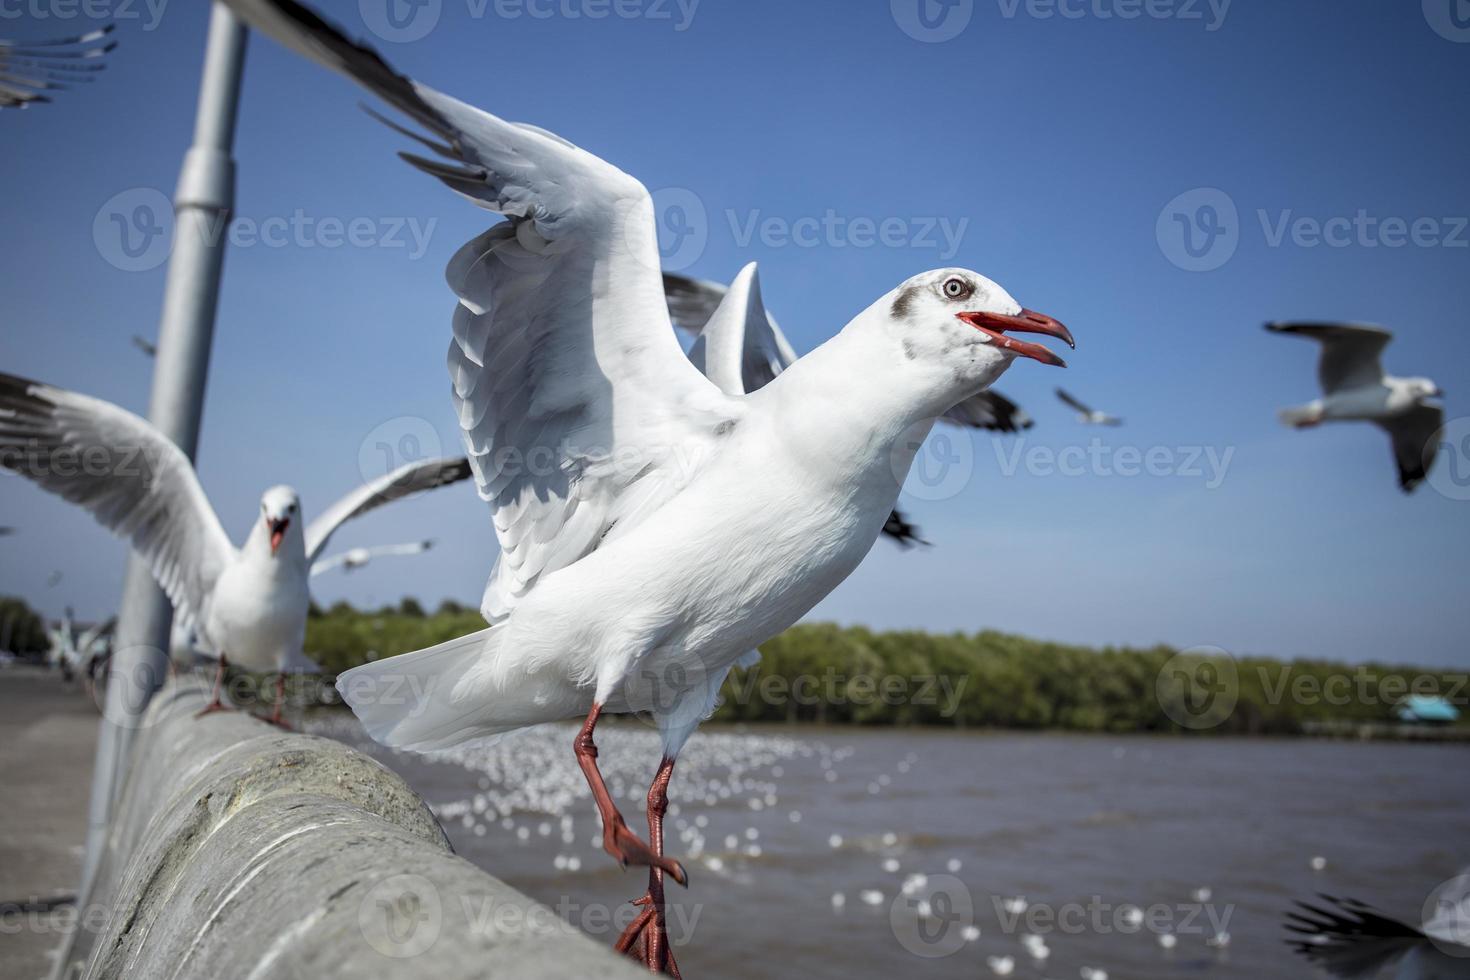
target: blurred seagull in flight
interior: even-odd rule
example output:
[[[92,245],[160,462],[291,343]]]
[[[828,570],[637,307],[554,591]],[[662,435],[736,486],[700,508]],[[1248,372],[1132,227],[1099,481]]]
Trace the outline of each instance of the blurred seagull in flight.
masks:
[[[27,108],[32,105],[52,101],[48,93],[66,90],[76,84],[91,83],[95,73],[105,67],[100,59],[117,46],[109,37],[115,25],[109,23],[101,28],[80,35],[32,41],[0,39],[0,108]]]
[[[672,323],[695,338],[688,354],[696,366],[729,395],[744,395],[759,390],[798,360],[783,331],[763,304],[756,262],[751,262],[739,274],[730,287],[667,272],[662,275]],[[988,390],[973,395],[946,412],[941,421],[961,427],[1011,433],[1029,429],[1034,424],[1029,415],[1000,393]],[[905,548],[928,543],[900,510],[894,508],[881,532]],[[716,366],[714,375],[710,374],[711,357]]]
[[[1389,433],[1402,491],[1410,493],[1425,479],[1437,449],[1436,437],[1444,424],[1443,408],[1430,400],[1444,397],[1436,383],[1423,377],[1401,378],[1385,374],[1379,358],[1393,338],[1392,332],[1377,326],[1340,323],[1302,322],[1268,322],[1268,331],[1305,337],[1322,345],[1318,374],[1324,396],[1303,406],[1284,409],[1279,414],[1285,424],[1302,429],[1333,421],[1370,421]]]
[[[146,356],[151,358],[156,357],[157,351],[156,345],[139,335],[136,334],[132,336],[132,344],[142,352]]]
[[[1124,422],[1121,418],[1093,409],[1080,401],[1063,389],[1058,388],[1054,391],[1060,400],[1078,413],[1078,420],[1084,424],[1108,426],[1119,426]]]
[[[470,466],[464,457],[411,463],[360,487],[332,505],[305,527],[297,492],[287,486],[271,487],[262,496],[259,514],[242,549],[233,547],[183,451],[145,420],[109,402],[22,378],[0,373],[0,464],[87,510],[108,529],[125,538],[146,561],[174,607],[176,618],[220,658],[213,699],[206,711],[223,710],[219,685],[229,661],[255,672],[278,674],[276,710],[271,720],[279,725],[285,672],[300,658],[309,604],[308,570],[340,525],[390,502],[469,478]]]
[[[312,578],[340,568],[343,572],[352,572],[369,564],[374,558],[419,555],[431,550],[434,544],[432,539],[402,544],[354,548],[340,554],[313,563],[310,570]]]
[[[428,649],[358,667],[339,676],[337,687],[373,738],[392,747],[425,752],[568,717],[585,719],[572,747],[602,819],[604,849],[620,862],[650,867],[648,891],[615,948],[654,970],[678,975],[664,920],[664,874],[686,885],[685,868],[662,853],[667,789],[681,747],[714,706],[722,680],[763,642],[795,623],[854,570],[881,534],[915,454],[938,417],[993,384],[1018,357],[1061,366],[1058,355],[1013,333],[1044,334],[1071,344],[1069,331],[1050,317],[1023,308],[1000,286],[975,272],[951,267],[914,276],[882,297],[832,339],[750,394],[740,376],[744,345],[705,349],[703,372],[688,359],[673,330],[662,279],[653,202],[644,186],[615,166],[536,126],[509,122],[412,81],[294,0],[226,0],[247,24],[371,90],[428,132],[396,127],[439,159],[404,152],[403,158],[479,206],[507,218],[460,248],[445,276],[458,298],[448,355],[455,407],[482,498],[489,503],[501,551],[481,605],[490,629]],[[662,734],[663,754],[647,797],[648,842],[630,831],[601,775],[594,732],[603,713],[649,712]]]

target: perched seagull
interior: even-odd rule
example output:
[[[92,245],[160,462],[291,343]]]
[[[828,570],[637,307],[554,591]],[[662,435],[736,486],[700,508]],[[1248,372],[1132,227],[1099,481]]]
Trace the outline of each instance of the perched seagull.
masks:
[[[1323,345],[1318,374],[1324,397],[1300,407],[1284,408],[1279,414],[1284,423],[1301,429],[1332,421],[1371,421],[1389,434],[1403,492],[1410,493],[1424,480],[1435,456],[1435,437],[1444,424],[1443,408],[1428,401],[1444,397],[1440,387],[1426,377],[1400,378],[1385,374],[1380,361],[1381,353],[1393,338],[1392,332],[1377,326],[1340,323],[1275,322],[1265,325],[1270,332],[1303,336],[1317,341]]]
[[[662,277],[673,324],[695,338],[688,355],[707,377],[708,349],[727,348],[726,359],[739,368],[711,378],[726,394],[745,395],[765,386],[798,359],[774,317],[763,306],[756,263],[751,262],[729,287],[668,272]],[[1034,423],[1031,417],[1005,396],[993,391],[982,391],[950,409],[941,420],[960,427],[1011,433],[1029,429]],[[928,544],[900,510],[893,510],[882,532],[905,548],[917,543]],[[732,290],[743,295],[726,305],[725,301]]]
[[[156,357],[157,351],[156,345],[139,335],[136,334],[132,336],[132,344],[142,352],[146,356],[151,358]]]
[[[1056,394],[1061,401],[1079,413],[1077,420],[1085,424],[1108,426],[1119,426],[1124,422],[1121,418],[1099,411],[1095,410],[1078,400],[1063,389],[1057,387]]]
[[[418,555],[430,551],[435,543],[431,540],[402,544],[354,548],[335,556],[315,562],[311,565],[310,574],[314,577],[340,568],[345,572],[354,571],[370,563],[375,557],[406,556]]]
[[[116,42],[108,38],[115,26],[109,23],[100,29],[74,36],[32,41],[0,39],[0,108],[26,108],[33,104],[51,102],[50,97],[43,93],[69,89],[71,84],[93,82],[93,73],[106,67],[98,60],[116,47]]]
[[[219,685],[229,661],[255,672],[279,674],[274,722],[279,723],[285,670],[301,653],[309,603],[308,570],[339,525],[389,502],[466,479],[471,471],[464,457],[409,464],[352,491],[303,529],[298,494],[287,486],[272,487],[262,496],[260,514],[241,550],[233,547],[184,453],[146,421],[112,403],[22,378],[0,373],[0,465],[89,510],[98,521],[131,544],[146,561],[173,604],[178,621],[196,630],[202,644],[220,656],[213,699],[207,711],[222,710]]]
[[[1394,980],[1465,980],[1470,977],[1470,891],[1460,887],[1457,894],[1444,895],[1435,914],[1421,928],[1386,916],[1360,901],[1323,895],[1320,906],[1297,901],[1300,911],[1289,912],[1286,928],[1304,938],[1289,939],[1286,944],[1317,966],[1344,980],[1366,980],[1380,976],[1392,964]],[[1470,871],[1458,880],[1470,883]]]
[[[684,354],[672,327],[663,287],[652,199],[641,183],[610,164],[539,128],[503,120],[399,75],[371,49],[355,43],[295,0],[226,0],[249,25],[365,86],[430,132],[414,137],[443,160],[402,156],[476,204],[509,218],[461,247],[446,276],[459,299],[448,356],[453,398],[482,498],[489,501],[501,552],[481,605],[491,628],[436,647],[358,667],[339,676],[337,687],[374,739],[390,746],[425,752],[562,718],[586,718],[572,746],[602,818],[604,850],[620,861],[651,868],[643,908],[615,945],[652,969],[678,975],[664,923],[664,873],[687,885],[684,867],[662,853],[667,789],[680,748],[711,709],[730,668],[800,618],[853,571],[881,533],[917,449],[939,416],[992,384],[1018,356],[1062,365],[1049,349],[1008,336],[1007,330],[1072,339],[1055,319],[1024,309],[997,284],[964,268],[930,271],[906,281],[856,317],[842,332],[751,394],[731,394],[739,360],[710,346],[703,375]],[[663,755],[648,795],[649,842],[631,833],[599,773],[594,732],[603,713],[649,712],[663,735]]]

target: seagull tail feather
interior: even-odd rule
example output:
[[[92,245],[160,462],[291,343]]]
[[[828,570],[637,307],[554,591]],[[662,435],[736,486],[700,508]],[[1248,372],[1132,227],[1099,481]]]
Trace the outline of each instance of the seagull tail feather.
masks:
[[[543,719],[496,718],[485,698],[477,695],[479,667],[494,659],[504,629],[490,628],[426,649],[359,666],[339,675],[335,686],[374,740],[389,747],[426,752],[503,734]]]

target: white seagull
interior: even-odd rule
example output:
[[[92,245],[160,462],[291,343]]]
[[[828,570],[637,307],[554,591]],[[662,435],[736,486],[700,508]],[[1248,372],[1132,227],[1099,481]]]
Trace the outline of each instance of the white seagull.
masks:
[[[1085,424],[1108,426],[1121,426],[1123,419],[1092,408],[1077,399],[1062,388],[1058,388],[1054,391],[1060,400],[1078,413],[1078,421]]]
[[[233,547],[184,453],[145,420],[109,402],[22,378],[0,373],[0,464],[91,512],[105,527],[131,542],[170,599],[181,627],[194,629],[201,643],[220,657],[212,703],[206,711],[221,710],[220,682],[229,661],[254,672],[283,674],[294,659],[300,658],[309,604],[308,570],[339,525],[389,502],[469,478],[470,468],[464,457],[412,463],[360,487],[331,506],[307,528],[303,526],[299,496],[288,486],[271,487],[263,495],[258,516],[242,549]],[[280,723],[284,677],[279,677],[273,722]]]
[[[1286,928],[1301,937],[1288,940],[1288,946],[1331,975],[1349,980],[1363,980],[1389,975],[1394,980],[1467,980],[1470,976],[1470,886],[1470,868],[1436,896],[1435,911],[1419,927],[1394,919],[1357,900],[1322,895],[1320,905],[1297,901],[1300,911],[1287,912]],[[1392,973],[1383,972],[1391,966]]]
[[[616,949],[677,976],[664,923],[663,874],[687,884],[684,867],[662,854],[667,788],[680,748],[709,711],[731,666],[798,620],[854,570],[879,536],[917,449],[938,418],[995,381],[1018,356],[1060,366],[1057,355],[1006,331],[1072,338],[1058,321],[1022,308],[1001,286],[967,269],[940,269],[913,277],[882,297],[833,338],[751,394],[734,394],[709,379],[734,376],[740,365],[710,348],[704,376],[684,354],[672,327],[664,293],[652,200],[641,182],[539,127],[508,122],[412,81],[294,0],[226,0],[250,25],[367,87],[430,132],[417,139],[443,160],[402,155],[479,206],[509,218],[469,242],[451,259],[446,278],[459,299],[448,356],[455,405],[482,497],[489,502],[501,552],[481,605],[491,628],[433,648],[358,667],[338,677],[338,688],[373,738],[390,746],[425,752],[550,721],[585,717],[573,747],[602,818],[604,847],[616,860],[650,866],[649,891]],[[649,712],[662,733],[664,753],[648,795],[649,842],[631,833],[598,771],[594,729],[603,713]]]
[[[27,108],[32,105],[52,101],[47,93],[65,90],[75,84],[90,83],[94,73],[106,67],[99,59],[116,47],[116,41],[108,39],[115,25],[109,23],[101,28],[80,35],[32,41],[0,39],[0,108]]]
[[[798,359],[774,317],[764,307],[756,262],[749,263],[728,288],[720,284],[664,272],[663,282],[673,324],[695,337],[688,354],[695,365],[728,395],[746,395],[766,385]],[[960,427],[1012,433],[1030,428],[1034,421],[1016,404],[997,392],[986,390],[972,396],[946,412],[941,420]],[[923,541],[918,529],[895,507],[881,532],[906,548]]]
[[[1270,332],[1301,336],[1318,341],[1322,346],[1318,374],[1324,396],[1305,405],[1280,411],[1282,422],[1300,429],[1334,421],[1371,421],[1389,434],[1403,492],[1412,492],[1426,477],[1438,445],[1434,441],[1444,422],[1443,408],[1429,401],[1444,397],[1436,383],[1424,377],[1401,378],[1385,374],[1380,355],[1393,338],[1392,332],[1377,326],[1341,323],[1279,322],[1266,324]]]
[[[352,572],[369,564],[374,558],[419,555],[431,550],[434,544],[432,540],[392,545],[386,545],[354,548],[340,554],[313,563],[310,570],[311,577],[315,577],[340,568],[345,572]]]

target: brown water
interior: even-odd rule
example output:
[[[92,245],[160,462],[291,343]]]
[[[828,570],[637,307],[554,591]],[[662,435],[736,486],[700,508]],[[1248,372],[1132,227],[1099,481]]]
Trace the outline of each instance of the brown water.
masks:
[[[668,851],[686,862],[692,887],[671,889],[670,930],[686,977],[755,978],[809,976],[988,977],[1010,957],[1015,977],[1075,978],[1102,969],[1109,978],[1302,978],[1313,972],[1283,946],[1282,916],[1294,900],[1320,892],[1357,897],[1414,923],[1430,890],[1470,863],[1470,747],[1449,745],[1274,740],[708,727],[690,741],[671,789]],[[432,760],[370,748],[431,802],[459,853],[550,906],[609,944],[634,912],[625,902],[643,893],[645,874],[619,870],[595,843],[600,827],[570,752],[572,728],[554,726],[487,748]],[[641,802],[657,756],[656,735],[634,721],[599,729],[603,768],[633,827],[642,829]],[[369,749],[346,718],[317,727]],[[1042,961],[1027,953],[1026,933],[1038,934],[1049,955]],[[1006,911],[1006,902],[1024,897],[1028,911],[1018,919]],[[1175,936],[1172,950],[1160,945],[1163,931]]]

